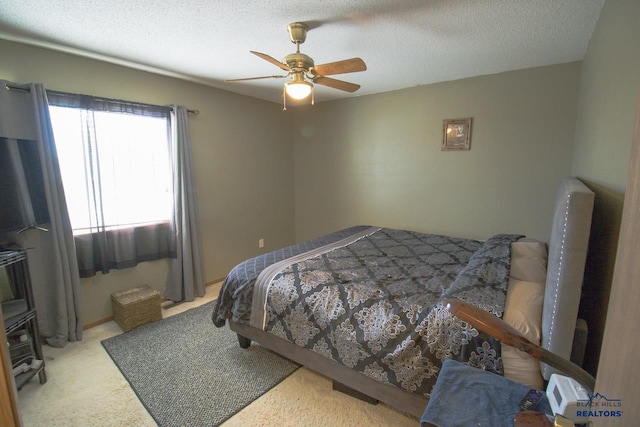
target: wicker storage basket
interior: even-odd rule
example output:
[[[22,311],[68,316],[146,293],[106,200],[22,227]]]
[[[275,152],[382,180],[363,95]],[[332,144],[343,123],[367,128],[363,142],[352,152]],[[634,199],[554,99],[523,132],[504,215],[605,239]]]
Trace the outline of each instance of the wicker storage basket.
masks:
[[[159,320],[162,318],[160,302],[160,293],[147,285],[142,286],[112,294],[112,306],[114,315],[114,319],[119,326],[126,332],[146,323]]]

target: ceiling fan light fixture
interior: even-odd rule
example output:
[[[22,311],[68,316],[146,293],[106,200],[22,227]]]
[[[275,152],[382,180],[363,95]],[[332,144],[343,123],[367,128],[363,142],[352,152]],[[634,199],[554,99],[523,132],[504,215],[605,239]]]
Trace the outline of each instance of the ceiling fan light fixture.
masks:
[[[292,81],[285,83],[285,88],[287,95],[294,99],[299,100],[305,99],[307,97],[311,94],[313,88],[312,84],[308,82],[303,80],[299,80],[294,78]]]
[[[266,54],[255,51],[249,52],[287,72],[287,75],[280,75],[244,78],[225,80],[229,82],[235,82],[273,78],[292,78],[282,86],[283,110],[286,110],[287,97],[297,101],[302,101],[311,96],[311,105],[314,105],[314,89],[316,84],[352,93],[359,89],[360,85],[347,82],[329,77],[331,75],[365,71],[367,67],[363,60],[357,57],[349,59],[316,65],[312,57],[300,52],[300,44],[304,43],[310,26],[301,22],[290,23],[288,29],[291,41],[296,45],[296,52],[287,55],[280,61]]]

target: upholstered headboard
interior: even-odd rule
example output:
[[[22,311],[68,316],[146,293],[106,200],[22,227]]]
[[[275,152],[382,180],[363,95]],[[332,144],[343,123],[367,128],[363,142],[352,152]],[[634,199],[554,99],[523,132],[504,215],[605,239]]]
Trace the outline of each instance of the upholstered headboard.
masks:
[[[556,196],[553,222],[549,244],[546,285],[542,321],[542,347],[567,359],[570,358],[579,305],[589,238],[594,200],[594,193],[576,178],[568,177],[561,181]],[[555,370],[542,362],[541,367],[543,377],[547,380]]]

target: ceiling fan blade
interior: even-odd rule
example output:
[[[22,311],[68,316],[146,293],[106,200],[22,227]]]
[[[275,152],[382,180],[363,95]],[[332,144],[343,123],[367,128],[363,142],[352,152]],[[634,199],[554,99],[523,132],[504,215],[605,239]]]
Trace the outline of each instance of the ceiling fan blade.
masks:
[[[254,51],[250,51],[250,52],[259,57],[273,64],[286,71],[291,71],[290,67],[289,67],[285,64],[266,54]]]
[[[353,92],[357,91],[361,86],[353,83],[352,83],[327,77],[320,76],[314,78],[312,82],[322,85],[349,92]]]
[[[358,58],[349,59],[335,62],[318,65],[313,67],[313,71],[315,75],[322,76],[355,72],[365,71],[367,69],[366,65],[362,59]]]
[[[230,79],[224,81],[226,82],[236,82],[252,80],[264,79],[277,78],[285,78],[288,76],[286,75],[275,75],[271,76],[267,76],[255,77],[248,78]]]

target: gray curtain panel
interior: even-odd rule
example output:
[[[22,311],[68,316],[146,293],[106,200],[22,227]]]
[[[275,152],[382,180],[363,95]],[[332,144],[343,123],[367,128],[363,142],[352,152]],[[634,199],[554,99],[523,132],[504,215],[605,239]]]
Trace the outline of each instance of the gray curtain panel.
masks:
[[[50,118],[46,91],[41,84],[19,85],[4,81],[0,81],[3,87],[0,98],[0,137],[37,141],[41,168],[49,214],[49,224],[44,225],[48,232],[35,229],[13,234],[9,237],[22,247],[35,248],[27,251],[40,332],[51,346],[62,347],[69,341],[82,340],[82,325],[80,311],[80,281],[72,231],[67,210]],[[10,87],[8,91],[4,87]]]
[[[172,136],[171,140],[174,174],[174,221],[177,238],[177,257],[170,260],[170,263],[165,294],[165,298],[175,301],[193,301],[195,296],[202,297],[205,293],[203,275],[200,236],[198,221],[198,211],[194,176],[192,164],[191,145],[188,129],[188,112],[185,106],[174,105],[171,112],[172,130]]]

